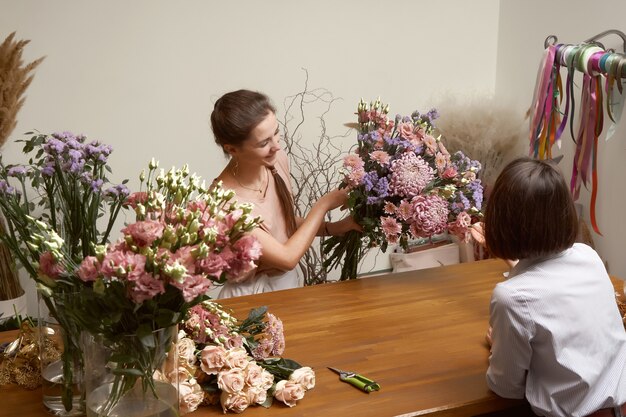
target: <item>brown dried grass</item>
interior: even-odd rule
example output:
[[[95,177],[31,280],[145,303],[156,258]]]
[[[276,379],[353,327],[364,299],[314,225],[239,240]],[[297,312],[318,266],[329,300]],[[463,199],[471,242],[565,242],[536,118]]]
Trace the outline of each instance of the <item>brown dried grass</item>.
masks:
[[[31,41],[27,40],[15,40],[15,32],[12,32],[4,41],[0,46],[0,148],[1,148],[17,125],[17,114],[23,105],[25,100],[24,93],[32,81],[34,76],[33,72],[38,65],[42,62],[45,57],[42,57],[24,66],[22,58],[22,54],[24,47]]]

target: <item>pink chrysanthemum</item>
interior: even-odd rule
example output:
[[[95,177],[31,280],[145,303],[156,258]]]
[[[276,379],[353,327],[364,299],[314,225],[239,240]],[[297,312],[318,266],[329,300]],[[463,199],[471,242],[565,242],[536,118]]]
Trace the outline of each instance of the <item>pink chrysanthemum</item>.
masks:
[[[415,196],[420,194],[433,178],[434,174],[432,168],[420,157],[411,152],[409,152],[392,162],[390,167],[391,175],[390,191],[398,196],[409,197]]]
[[[373,151],[370,155],[371,160],[376,161],[379,165],[384,166],[388,164],[390,159],[390,157],[388,153],[384,151],[376,150],[378,151]]]
[[[391,217],[382,216],[380,219],[382,229],[386,239],[388,243],[393,244],[397,243],[399,235],[402,231],[402,227],[395,218]]]
[[[442,198],[437,195],[420,195],[413,198],[411,202],[413,209],[413,220],[410,229],[415,238],[424,237],[429,237],[442,232],[446,230],[449,211],[447,202]]]
[[[389,202],[385,202],[384,208],[383,209],[386,214],[390,214],[391,215],[395,214],[398,209],[393,203]]]
[[[355,154],[348,154],[344,159],[343,165],[347,168],[351,168],[353,170],[357,169],[362,168],[364,167],[364,163],[360,156]]]

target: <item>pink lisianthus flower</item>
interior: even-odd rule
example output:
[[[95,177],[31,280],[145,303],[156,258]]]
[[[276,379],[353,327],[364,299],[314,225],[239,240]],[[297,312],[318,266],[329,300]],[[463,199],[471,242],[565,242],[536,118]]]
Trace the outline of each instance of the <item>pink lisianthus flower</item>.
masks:
[[[173,254],[168,262],[169,263],[177,262],[185,267],[188,273],[192,274],[196,273],[196,261],[192,253],[196,246],[184,246],[180,248]]]
[[[471,222],[471,216],[467,212],[463,211],[457,215],[456,221],[448,223],[448,231],[452,234],[458,237],[461,241],[465,242],[469,241],[470,234],[469,229]]]
[[[144,205],[147,202],[148,198],[148,194],[145,192],[136,192],[131,194],[127,197],[127,198],[124,204],[129,206],[133,208],[134,209],[140,204]]]
[[[241,237],[233,246],[233,250],[237,257],[240,259],[248,261],[255,261],[259,259],[262,254],[262,248],[257,238],[252,235],[248,234]]]
[[[437,140],[433,137],[430,135],[425,135],[423,139],[423,142],[426,146],[426,153],[430,155],[434,155],[437,151],[439,147],[438,148]]]
[[[228,230],[232,229],[237,222],[242,216],[243,214],[243,210],[239,209],[237,209],[227,214],[224,218],[223,223],[224,221],[224,227],[228,229]]]
[[[448,166],[443,170],[442,174],[442,178],[446,179],[450,179],[455,178],[458,173],[456,169],[452,166]]]
[[[164,229],[163,223],[159,221],[147,220],[143,221],[139,221],[128,226],[121,231],[126,235],[129,235],[137,246],[142,247],[150,246],[156,240],[162,237]]]
[[[222,273],[228,266],[228,264],[223,258],[220,254],[213,253],[209,253],[207,257],[202,259],[197,262],[197,266],[202,272],[218,279],[221,277]]]
[[[144,272],[131,281],[131,284],[128,290],[130,298],[137,304],[140,304],[147,300],[153,299],[158,294],[163,294],[165,290],[163,282],[159,279],[148,273]]]
[[[183,298],[186,302],[190,302],[200,295],[205,293],[211,289],[213,284],[211,280],[206,278],[201,275],[186,275],[181,283],[176,280],[171,280],[170,283],[173,286],[181,290]]]
[[[62,264],[58,263],[54,256],[51,252],[47,251],[41,254],[39,258],[39,267],[38,271],[39,273],[52,279],[57,279],[61,273],[65,272],[65,269]]]
[[[92,256],[88,256],[83,259],[77,271],[77,274],[80,279],[86,282],[95,281],[98,276],[100,268],[100,264],[96,257]]]

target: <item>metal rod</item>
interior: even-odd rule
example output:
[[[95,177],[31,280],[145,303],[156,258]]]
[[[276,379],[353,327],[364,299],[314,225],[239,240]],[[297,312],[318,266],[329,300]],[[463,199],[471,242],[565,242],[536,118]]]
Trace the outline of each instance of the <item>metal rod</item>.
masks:
[[[618,30],[612,29],[611,30],[607,30],[584,41],[585,43],[591,42],[610,34],[615,34],[619,36],[622,39],[623,43],[623,50],[625,54],[626,52],[626,34],[623,32]]]

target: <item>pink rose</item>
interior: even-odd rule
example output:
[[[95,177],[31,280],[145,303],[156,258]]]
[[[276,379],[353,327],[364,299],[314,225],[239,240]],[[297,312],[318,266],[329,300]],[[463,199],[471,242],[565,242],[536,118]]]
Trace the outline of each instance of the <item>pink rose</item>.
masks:
[[[250,404],[247,397],[246,393],[240,392],[235,394],[231,394],[224,391],[222,391],[220,399],[224,414],[228,411],[232,411],[235,413],[242,413]]]
[[[88,256],[83,259],[77,271],[77,274],[82,281],[88,282],[95,281],[99,275],[100,264],[95,256]]]
[[[416,139],[415,131],[414,133],[415,128],[412,122],[402,122],[404,123],[400,123],[398,127],[400,135],[403,138],[410,141]]]
[[[451,179],[455,177],[456,177],[457,173],[458,173],[456,169],[454,167],[450,166],[449,166],[445,168],[442,174],[442,177],[445,179]]]
[[[39,273],[52,279],[57,279],[61,273],[65,272],[63,265],[59,264],[51,252],[48,251],[41,254],[39,258]]]
[[[197,360],[195,353],[195,342],[191,339],[186,337],[182,337],[176,344],[176,348],[178,355],[179,360],[182,362],[182,365],[188,368],[193,368]]]
[[[309,390],[315,387],[315,374],[313,370],[309,367],[302,367],[293,371],[289,378],[289,380],[296,383],[301,385],[305,390]]]
[[[281,401],[290,407],[294,407],[296,404],[296,402],[304,397],[305,391],[303,387],[299,384],[288,380],[280,380],[276,385],[274,396],[277,400]]]
[[[150,246],[154,241],[161,238],[164,230],[164,226],[162,222],[150,220],[143,221],[139,221],[128,226],[121,231],[126,235],[131,236],[133,241],[137,246],[142,247]]]
[[[178,384],[179,393],[179,410],[181,415],[195,411],[203,401],[204,397],[204,391],[194,378],[180,383]]]
[[[223,347],[219,346],[209,345],[204,348],[201,352],[200,361],[201,359],[201,368],[205,373],[209,375],[214,374],[218,374],[221,369],[225,366],[225,359],[227,351]]]
[[[243,370],[238,368],[234,368],[223,371],[220,371],[217,378],[218,388],[224,392],[231,394],[240,393],[244,389],[245,385],[245,381],[244,377]]]

